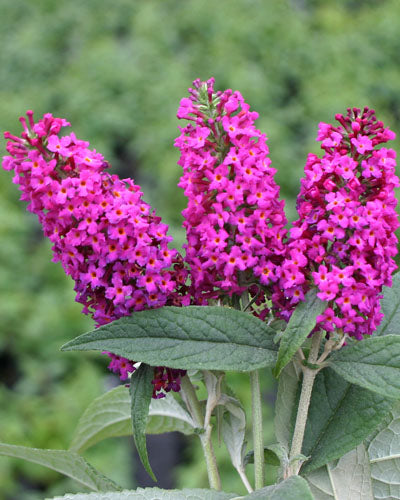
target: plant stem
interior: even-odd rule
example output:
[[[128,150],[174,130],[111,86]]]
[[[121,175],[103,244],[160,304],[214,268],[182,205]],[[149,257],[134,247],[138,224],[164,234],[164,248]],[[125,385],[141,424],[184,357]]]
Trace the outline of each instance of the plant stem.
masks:
[[[213,446],[211,440],[211,431],[212,427],[209,426],[204,433],[199,436],[203,449],[204,456],[205,456],[208,475],[210,487],[216,490],[221,490],[221,482],[214,451]]]
[[[302,386],[294,431],[289,458],[290,460],[290,464],[287,476],[293,475],[297,475],[301,466],[301,461],[296,459],[297,456],[301,454],[306,424],[308,415],[308,411],[311,399],[312,390],[315,378],[319,370],[310,368],[307,366],[302,366],[303,374]],[[308,363],[315,364],[318,358],[320,344],[322,337],[322,333],[315,333],[312,338],[312,343],[308,359]]]
[[[197,397],[196,392],[188,376],[186,374],[181,380],[181,387],[185,402],[196,426],[205,430],[199,436],[205,457],[210,487],[216,490],[221,490],[221,483],[211,438],[212,425],[207,425],[207,428],[204,428],[204,415],[199,401]]]
[[[254,457],[255,490],[263,488],[265,481],[265,470],[264,451],[262,417],[262,404],[258,370],[250,372],[251,397],[252,399],[252,417],[253,435]],[[248,291],[246,290],[241,297],[242,308],[244,311],[248,309],[250,305]]]
[[[258,370],[250,372],[251,393],[252,401],[253,438],[254,454],[255,490],[260,489],[264,487],[265,479],[264,450],[263,439],[262,416],[262,406]]]
[[[202,428],[204,427],[204,417],[202,409],[199,401],[197,397],[195,389],[187,373],[181,380],[181,389],[185,397],[185,402],[192,417],[197,427]]]

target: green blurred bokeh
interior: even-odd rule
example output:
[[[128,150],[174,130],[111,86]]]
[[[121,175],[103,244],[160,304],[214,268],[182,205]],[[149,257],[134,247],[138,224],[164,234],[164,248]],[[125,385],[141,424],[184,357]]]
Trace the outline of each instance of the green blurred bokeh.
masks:
[[[272,161],[290,219],[295,218],[295,199],[307,153],[319,150],[315,138],[319,121],[332,121],[335,113],[344,112],[347,107],[369,105],[392,130],[400,130],[400,3],[396,0],[278,0],[200,0],[115,0],[71,0],[59,3],[53,0],[0,0],[0,129],[21,133],[17,118],[31,108],[39,118],[45,111],[69,120],[77,136],[88,141],[110,161],[116,174],[132,177],[143,187],[145,198],[170,225],[177,247],[184,242],[180,213],[186,203],[183,195],[176,185],[180,175],[173,141],[178,133],[177,106],[194,79],[216,77],[216,88],[238,90],[259,114],[258,127],[268,135]],[[59,353],[60,344],[93,326],[91,320],[82,316],[74,298],[71,281],[65,277],[60,267],[51,263],[50,245],[42,237],[38,223],[19,202],[11,173],[0,173],[0,320],[0,441],[46,448],[67,448],[75,424],[88,402],[115,383],[105,369],[106,361],[98,356]],[[46,494],[72,491],[73,484],[42,468],[0,457],[0,496],[24,500],[41,498]],[[87,457],[104,472],[127,487],[133,487],[129,440],[118,440],[96,447]],[[199,474],[197,450],[179,469],[178,485],[205,487],[206,476]],[[248,387],[241,377],[231,377],[238,393],[248,402]],[[266,440],[272,440],[271,408],[266,406]],[[230,490],[243,491],[230,472],[224,486]],[[264,375],[264,392],[272,391],[273,383],[269,374]],[[38,485],[43,491],[33,492]]]

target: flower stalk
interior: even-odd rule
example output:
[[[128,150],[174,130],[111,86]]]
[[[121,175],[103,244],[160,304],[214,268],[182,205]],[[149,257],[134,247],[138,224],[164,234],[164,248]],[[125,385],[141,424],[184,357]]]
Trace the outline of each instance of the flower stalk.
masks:
[[[300,457],[303,443],[305,430],[314,382],[317,374],[319,370],[311,368],[305,365],[302,365],[303,376],[301,393],[298,408],[294,432],[289,457],[289,468],[287,473],[287,477],[298,474],[302,464]],[[322,338],[322,333],[318,332],[313,335],[311,347],[307,361],[309,365],[315,365],[318,359],[319,350]]]
[[[216,490],[221,490],[221,482],[211,438],[211,433],[212,427],[208,424],[205,429],[204,415],[194,387],[187,375],[185,375],[181,381],[181,389],[183,398],[196,426],[205,431],[199,434],[199,435],[206,463],[210,487]]]
[[[252,404],[252,427],[253,435],[254,457],[255,490],[260,489],[264,487],[265,481],[265,469],[264,450],[263,437],[262,414],[262,404],[259,377],[259,370],[251,371],[250,373],[251,398]],[[242,310],[245,311],[248,309],[250,302],[247,291],[242,294],[241,299]]]
[[[254,454],[255,490],[260,489],[264,487],[265,481],[265,470],[264,453],[263,438],[262,415],[262,405],[258,370],[250,372],[252,408],[253,438]]]

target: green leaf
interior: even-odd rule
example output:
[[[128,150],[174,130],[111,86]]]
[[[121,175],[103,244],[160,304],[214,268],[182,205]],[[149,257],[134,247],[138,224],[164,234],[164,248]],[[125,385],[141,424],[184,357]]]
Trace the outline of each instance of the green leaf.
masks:
[[[246,500],[314,500],[307,482],[299,476],[291,476],[291,477],[280,483],[260,489],[245,497]]]
[[[327,306],[327,303],[320,300],[317,296],[317,290],[313,288],[307,294],[304,302],[302,302],[296,307],[282,336],[279,349],[277,362],[274,370],[274,374],[277,378],[283,369],[289,362],[297,351],[301,346],[315,326],[317,317],[323,313]]]
[[[393,276],[392,287],[383,287],[383,298],[381,301],[381,309],[384,315],[384,318],[374,334],[374,336],[393,335],[400,335],[400,273],[398,272]]]
[[[223,416],[221,427],[221,431],[222,437],[230,455],[232,464],[237,470],[244,471],[244,459],[246,443],[245,444],[246,416],[243,408],[238,400],[223,393],[220,398],[219,405],[223,405],[223,407],[226,411]]]
[[[158,434],[177,431],[186,435],[190,435],[196,433],[198,429],[196,427],[191,416],[189,414],[178,402],[170,392],[164,398],[151,400],[149,412],[149,416],[146,429],[146,434]]]
[[[69,449],[80,453],[94,445],[98,442],[111,437],[132,435],[131,412],[131,400],[128,389],[121,385],[95,399],[88,407],[80,419]],[[187,434],[194,434],[195,426],[191,417],[180,405],[171,394],[167,394],[165,398],[151,400],[146,430],[146,434],[156,434],[177,431]]]
[[[213,490],[199,489],[169,490],[164,490],[157,488],[139,488],[135,490],[126,490],[116,493],[88,494],[69,494],[62,496],[54,497],[50,500],[229,500],[237,498],[237,494],[231,493],[227,493]]]
[[[373,500],[370,465],[369,461],[369,457],[364,444],[360,444],[357,448],[346,454],[338,460],[330,463],[325,466],[311,472],[306,478],[309,483],[312,492],[316,500]]]
[[[279,444],[272,444],[264,447],[264,459],[266,464],[276,466],[280,466],[283,461],[287,459],[287,455]],[[250,464],[254,464],[254,450],[249,451],[244,458],[244,465]]]
[[[158,481],[157,480],[151,468],[148,458],[146,440],[146,429],[150,403],[152,398],[153,388],[152,381],[154,377],[154,368],[145,364],[141,364],[139,368],[132,374],[130,387],[131,399],[131,415],[133,430],[133,435],[136,447],[140,458],[145,469],[154,481]]]
[[[56,471],[75,480],[82,485],[87,487],[97,492],[106,491],[117,491],[122,490],[118,485],[91,466],[86,460],[76,453],[64,450],[59,450],[39,449],[0,443],[0,455],[18,458],[35,463]]]
[[[396,500],[400,499],[400,483],[399,479],[400,463],[400,403],[396,403],[391,413],[390,418],[385,428],[381,429],[373,436],[368,448],[373,486],[374,498],[378,500]]]
[[[312,394],[302,451],[304,455],[312,457],[302,466],[301,473],[304,475],[342,456],[356,447],[376,428],[389,412],[393,404],[393,400],[354,385],[347,382],[330,368],[325,368],[317,375]]]
[[[213,306],[189,306],[180,308],[176,307],[167,307],[151,310],[136,312],[130,317],[125,317],[80,336],[63,346],[61,350],[106,350],[136,361],[140,361],[155,366],[167,366],[179,369],[194,369],[251,371],[259,368],[274,365],[276,358],[276,347],[273,341],[274,331],[255,316],[229,308]]]
[[[340,351],[333,353],[330,358],[330,367],[348,381],[388,397],[400,399],[400,336],[390,335],[381,337],[373,337],[365,339],[350,346],[343,347]]]
[[[283,448],[289,453],[290,446],[292,438],[295,413],[297,407],[299,384],[301,374],[301,370],[295,363],[291,362],[283,369],[280,378],[279,376],[277,397],[275,407],[275,415],[274,422],[276,438]]]

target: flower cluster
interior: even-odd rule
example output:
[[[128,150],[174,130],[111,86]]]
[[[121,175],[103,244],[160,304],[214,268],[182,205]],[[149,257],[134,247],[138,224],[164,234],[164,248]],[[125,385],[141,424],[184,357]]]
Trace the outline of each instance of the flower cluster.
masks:
[[[395,209],[397,203],[393,188],[400,185],[395,173],[395,150],[377,146],[395,138],[395,134],[376,120],[374,111],[364,107],[363,112],[355,108],[349,109],[346,116],[336,114],[337,126],[320,122],[317,140],[322,142],[321,147],[324,151],[322,159],[313,154],[308,156],[297,204],[299,217],[291,231],[291,237],[287,245],[287,256],[280,270],[280,291],[273,296],[274,305],[284,319],[288,319],[294,306],[303,299],[306,291],[313,285],[317,287],[319,299],[329,302],[326,311],[318,319],[318,327],[330,332],[337,328],[358,339],[373,332],[382,320],[380,305],[382,285],[391,286],[391,275],[396,267],[393,257],[397,252],[397,239],[394,234],[399,225]]]
[[[320,123],[318,137],[324,152],[322,159],[312,153],[308,156],[297,202],[298,217],[286,242],[284,202],[280,200],[265,136],[253,125],[259,114],[252,112],[238,91],[214,92],[214,79],[204,82],[197,79],[189,90],[190,98],[182,98],[177,117],[189,121],[175,142],[181,153],[179,163],[184,171],[179,183],[189,201],[183,213],[187,239],[185,260],[169,246],[168,228],[142,198],[142,190],[131,180],[107,173],[108,164],[102,156],[73,134],[61,135],[60,130],[70,123],[47,114],[35,124],[31,110],[20,120],[24,129],[20,138],[6,132],[8,156],[3,158],[3,168],[15,171],[13,182],[18,185],[29,210],[37,215],[46,236],[53,242],[54,261],[60,261],[65,271],[75,282],[76,300],[83,305],[83,313],[92,315],[98,326],[144,309],[173,305],[205,304],[229,296],[233,302],[247,290],[252,297],[253,313],[264,319],[271,306],[277,316],[286,320],[311,287],[318,288],[318,297],[328,303],[325,312],[317,318],[317,328],[330,332],[337,330],[359,339],[373,332],[382,319],[380,300],[383,285],[390,286],[397,246],[394,232],[398,227],[394,189],[400,183],[395,174],[395,152],[380,145],[395,138],[394,133],[377,121],[373,110],[348,109],[347,116],[336,115],[337,126]],[[184,371],[157,366],[154,371],[153,397],[163,397],[164,392],[179,390]],[[109,368],[125,380],[135,369],[135,362],[108,352],[111,359]],[[189,272],[191,281],[189,288],[185,283]]]
[[[284,202],[279,200],[279,189],[274,180],[275,169],[270,166],[269,152],[265,135],[255,128],[254,123],[258,116],[244,101],[240,93],[231,91],[213,92],[214,79],[204,82],[197,80],[193,83],[194,88],[189,89],[190,97],[182,99],[177,115],[181,119],[191,120],[188,125],[180,129],[181,133],[174,143],[181,153],[178,164],[182,166],[184,172],[179,183],[188,199],[188,206],[183,212],[187,240],[185,261],[189,264],[191,276],[191,293],[197,303],[223,295],[240,294],[256,281],[262,284],[264,290],[278,280],[278,270],[285,248],[283,243],[286,220],[283,207]]]
[[[15,171],[13,182],[19,185],[21,199],[29,202],[28,210],[37,214],[45,235],[53,242],[54,261],[60,261],[65,271],[75,282],[76,300],[83,305],[83,313],[92,315],[98,326],[143,309],[160,307],[167,304],[182,305],[185,301],[179,292],[187,278],[182,259],[176,250],[169,249],[168,245],[172,238],[166,234],[168,228],[144,201],[139,187],[130,179],[122,179],[105,171],[108,166],[101,154],[89,149],[89,143],[77,139],[73,133],[63,136],[59,135],[61,128],[70,124],[47,113],[40,122],[34,123],[32,111],[27,111],[28,122],[24,117],[20,119],[24,129],[20,138],[6,132],[8,156],[4,157],[3,168]],[[134,369],[134,362],[110,353],[111,360],[110,369],[118,373],[124,380]],[[157,369],[154,382],[155,392],[163,389],[176,389],[179,385],[179,374],[174,378],[169,375],[163,384],[163,370]]]

